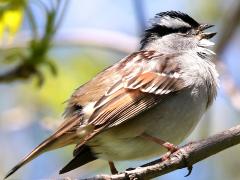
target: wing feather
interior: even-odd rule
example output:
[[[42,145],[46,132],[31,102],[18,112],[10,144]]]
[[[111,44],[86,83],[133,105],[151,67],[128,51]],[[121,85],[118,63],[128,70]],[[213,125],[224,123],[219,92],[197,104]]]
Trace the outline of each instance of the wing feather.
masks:
[[[95,77],[90,85],[87,84],[76,91],[74,96],[70,99],[69,108],[67,112],[67,118],[72,115],[79,116],[79,126],[73,126],[74,129],[67,129],[69,131],[77,130],[80,125],[94,127],[93,130],[88,133],[82,141],[77,144],[75,151],[82,147],[86,143],[102,131],[112,128],[128,121],[160,103],[166,100],[171,96],[171,97],[182,89],[187,88],[187,86],[181,77],[181,67],[178,63],[178,59],[182,54],[162,54],[152,51],[139,51],[125,58],[116,65],[106,70],[108,74],[106,75],[111,75],[111,71],[115,71],[116,79],[113,77],[109,78],[113,83],[107,90],[106,86],[110,84],[109,80],[105,80],[109,77]],[[88,95],[90,96],[86,98],[94,100],[94,105],[92,114],[86,119],[82,111],[76,113],[72,112],[80,108],[84,108],[85,105],[81,106],[78,104],[87,103],[83,99]],[[100,79],[101,81],[101,86],[96,87],[93,92],[91,90],[88,94],[84,95],[82,88],[88,87],[95,83],[97,84]],[[101,97],[98,93],[93,99],[90,95],[95,92],[97,93],[102,92]],[[64,124],[60,129],[65,129],[64,126],[68,126],[68,124],[74,123],[70,121]],[[99,76],[103,75],[106,76],[104,73],[100,73]]]
[[[89,118],[84,120],[85,125],[93,125],[96,129],[88,135],[83,143],[89,140],[100,132],[118,125],[125,122],[160,103],[163,101],[168,99],[170,94],[173,95],[178,92],[178,91],[187,87],[181,77],[181,68],[178,59],[182,54],[162,54],[152,51],[139,51],[125,58],[116,65],[114,67],[115,74],[118,73],[117,78],[113,83],[95,103],[93,112]],[[94,79],[103,79],[97,77]],[[70,102],[76,102],[76,100],[72,101]],[[105,85],[109,86],[109,83]]]
[[[170,93],[174,94],[181,89],[186,88],[184,81],[181,78],[180,72],[180,68],[178,64],[177,58],[180,54],[171,55],[167,55],[152,53],[147,56],[147,52],[145,51],[137,55],[135,53],[135,56],[131,55],[130,58],[126,58],[120,62],[119,67],[119,71],[122,75],[121,80],[112,85],[102,98],[101,97],[95,106],[96,108],[93,114],[89,119],[89,123],[99,126],[107,124],[106,128],[114,127],[130,119],[152,107],[164,100],[169,96],[165,96]]]

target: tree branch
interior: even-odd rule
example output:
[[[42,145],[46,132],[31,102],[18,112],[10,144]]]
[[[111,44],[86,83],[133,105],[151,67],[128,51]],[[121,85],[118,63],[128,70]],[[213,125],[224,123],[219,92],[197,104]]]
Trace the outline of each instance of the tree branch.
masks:
[[[4,73],[0,73],[0,83],[6,83],[12,82],[18,80],[24,80],[28,79],[34,75],[38,78],[38,84],[40,87],[43,83],[44,79],[43,73],[39,70],[39,65],[47,65],[50,69],[53,75],[57,74],[56,73],[56,69],[53,63],[48,60],[47,54],[49,50],[52,46],[52,40],[61,21],[65,12],[67,5],[66,7],[68,1],[60,1],[56,1],[56,6],[49,10],[43,11],[46,16],[46,20],[42,37],[38,39],[38,33],[34,16],[32,10],[30,6],[26,6],[26,11],[29,17],[31,30],[33,34],[33,40],[29,41],[27,47],[29,48],[29,52],[25,55],[19,53],[20,57],[14,56],[13,57],[22,61],[15,65],[14,69],[10,69]],[[63,2],[63,8],[59,10],[61,2]],[[58,20],[58,15],[61,15]]]
[[[192,165],[213,155],[228,148],[240,143],[240,125],[234,127],[224,131],[220,133],[207,138],[207,139],[197,141],[189,143],[183,146],[176,152],[172,154],[168,160],[162,162],[161,159],[152,162],[132,170],[126,171],[122,173],[115,175],[98,175],[94,177],[86,179],[89,180],[105,180],[109,179],[114,180],[123,180],[128,179],[132,180],[143,179],[149,179],[160,176],[178,169],[180,169],[190,165]]]

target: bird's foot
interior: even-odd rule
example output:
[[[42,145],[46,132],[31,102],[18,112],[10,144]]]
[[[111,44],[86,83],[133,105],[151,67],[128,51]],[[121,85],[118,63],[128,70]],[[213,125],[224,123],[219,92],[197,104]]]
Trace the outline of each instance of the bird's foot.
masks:
[[[170,142],[166,142],[163,144],[161,145],[163,146],[169,151],[166,153],[161,157],[162,161],[168,160],[170,156],[170,155],[179,150],[179,148],[173,144],[169,143]]]
[[[169,151],[161,157],[161,161],[165,161],[170,159],[170,156],[174,153],[175,153],[174,155],[178,157],[179,154],[179,156],[181,155],[185,163],[186,168],[187,166],[188,171],[187,175],[185,177],[190,175],[192,171],[192,165],[188,162],[184,152],[180,151],[178,147],[173,144],[163,140],[157,137],[154,137],[146,133],[144,133],[140,136],[147,140],[154,142],[164,147]],[[179,152],[180,154],[177,153]]]
[[[184,177],[186,177],[190,175],[192,171],[193,167],[191,163],[190,164],[185,154],[184,149],[179,149],[181,150],[177,149],[179,150],[175,151],[174,156],[178,158],[178,159],[182,159],[184,162],[184,166],[187,168],[188,172]],[[171,154],[167,157],[168,159]],[[163,158],[162,160],[164,161]]]

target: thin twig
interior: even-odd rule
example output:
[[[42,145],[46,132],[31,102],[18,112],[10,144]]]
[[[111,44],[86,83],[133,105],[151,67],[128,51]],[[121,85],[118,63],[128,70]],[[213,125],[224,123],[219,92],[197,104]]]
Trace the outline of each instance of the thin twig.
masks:
[[[38,86],[42,85],[44,79],[43,75],[39,69],[39,65],[41,64],[48,65],[52,71],[52,72],[55,76],[56,72],[56,69],[52,62],[46,60],[47,58],[47,54],[52,45],[52,40],[57,30],[56,28],[55,30],[56,17],[58,13],[60,13],[62,19],[62,17],[64,12],[63,12],[59,9],[60,1],[56,1],[58,2],[56,9],[46,10],[46,12],[43,12],[47,15],[46,18],[46,24],[44,30],[43,36],[39,39],[38,38],[38,33],[35,20],[31,10],[29,6],[26,6],[26,10],[30,21],[30,26],[34,37],[33,38],[29,43],[28,41],[28,47],[30,51],[29,55],[26,56],[21,59],[23,61],[18,64],[17,63],[15,67],[16,68],[10,69],[4,73],[0,74],[0,83],[12,82],[18,80],[25,80],[35,75],[38,79]],[[67,1],[63,4],[66,6]],[[44,4],[43,2],[39,1],[40,3]]]
[[[162,162],[161,159],[152,162],[144,165],[135,169],[128,171],[115,175],[98,175],[94,177],[89,178],[86,180],[122,180],[129,179],[127,180],[148,179],[155,178],[173,171],[179,169],[192,165],[226,149],[231,147],[240,143],[240,125],[234,127],[224,131],[220,133],[207,138],[207,139],[197,141],[189,143],[183,146],[176,152],[172,154],[168,160]]]

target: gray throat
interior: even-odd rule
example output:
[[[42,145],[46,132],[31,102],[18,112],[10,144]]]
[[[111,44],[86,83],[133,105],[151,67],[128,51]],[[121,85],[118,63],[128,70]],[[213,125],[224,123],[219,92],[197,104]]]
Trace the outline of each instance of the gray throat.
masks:
[[[217,94],[217,88],[219,83],[218,74],[212,61],[215,55],[213,51],[208,48],[215,44],[210,41],[205,39],[199,41],[195,38],[186,38],[181,36],[173,35],[168,35],[168,36],[154,40],[145,45],[144,50],[154,50],[166,54],[179,53],[183,54],[177,62],[183,65],[183,75],[185,82],[191,86],[203,86],[204,87],[208,97],[207,108],[211,105]]]

